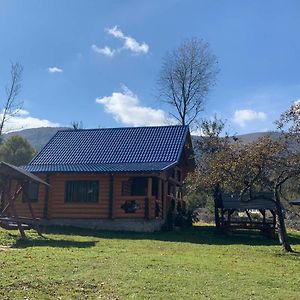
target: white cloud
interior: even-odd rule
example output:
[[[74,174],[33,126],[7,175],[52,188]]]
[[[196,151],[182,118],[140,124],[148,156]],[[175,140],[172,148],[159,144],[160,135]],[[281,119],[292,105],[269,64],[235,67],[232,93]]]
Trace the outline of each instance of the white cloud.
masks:
[[[124,50],[128,50],[135,54],[147,54],[149,50],[149,45],[144,42],[141,43],[132,37],[124,34],[117,26],[114,26],[114,27],[106,29],[106,32],[114,37],[123,41],[123,45],[121,48],[113,49],[107,46],[100,48],[94,44],[91,46],[93,50],[97,53],[105,55],[111,57],[113,57],[115,54]]]
[[[172,119],[167,117],[164,111],[160,109],[154,109],[150,107],[141,106],[137,95],[136,95],[125,86],[122,86],[122,92],[113,92],[111,96],[107,96],[102,98],[97,98],[96,101],[98,103],[104,105],[106,112],[111,113],[116,120],[126,125],[139,126],[153,126],[173,124],[176,122]]]
[[[31,114],[27,111],[23,109],[19,109],[17,113],[18,116],[27,116]]]
[[[123,47],[135,53],[141,53],[145,54],[148,53],[149,49],[149,47],[145,42],[141,43],[138,42],[133,38],[129,36],[127,36],[116,26],[112,27],[114,28],[107,29],[107,32],[115,37],[123,40],[125,42],[124,43]]]
[[[246,123],[252,121],[257,120],[262,121],[266,120],[267,116],[266,113],[262,112],[257,112],[253,110],[249,109],[246,109],[242,110],[236,110],[234,113],[233,122],[237,124],[241,127],[245,127]]]
[[[203,136],[201,137],[205,136],[204,132],[203,132],[202,128],[197,128],[195,129],[190,129],[190,131],[191,135],[196,136]]]
[[[64,70],[58,67],[49,67],[48,70],[49,73],[62,73],[63,71]]]
[[[104,48],[100,48],[93,44],[91,47],[93,51],[95,51],[97,53],[102,54],[109,57],[113,57],[116,51],[116,50],[109,48],[111,47],[105,46]]]
[[[294,105],[296,105],[300,104],[300,99],[298,99],[294,101]]]
[[[22,109],[18,111],[16,115],[9,118],[7,120],[4,127],[4,133],[15,131],[32,128],[45,127],[56,127],[60,125],[58,124],[45,119],[41,119],[30,116],[30,113],[27,111]],[[2,119],[2,112],[0,115],[0,119]]]

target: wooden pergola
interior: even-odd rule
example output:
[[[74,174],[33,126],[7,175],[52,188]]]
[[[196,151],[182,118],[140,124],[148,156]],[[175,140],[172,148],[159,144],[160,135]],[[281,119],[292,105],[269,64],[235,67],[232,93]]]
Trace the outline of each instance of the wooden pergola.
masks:
[[[48,185],[47,183],[36,176],[20,168],[4,162],[0,162],[0,227],[4,228],[8,230],[13,229],[18,229],[20,232],[22,238],[26,239],[25,229],[29,229],[31,224],[40,236],[41,234],[35,214],[31,203],[28,196],[28,190],[29,184],[34,183]],[[23,194],[22,200],[27,203],[31,217],[32,218],[28,218],[19,216],[16,207],[15,203],[21,193]]]
[[[266,233],[275,234],[276,224],[276,204],[273,198],[272,193],[266,192],[262,192],[258,193],[252,193],[252,198],[248,198],[243,201],[239,198],[238,194],[231,194],[221,193],[217,203],[215,203],[215,218],[217,227],[225,229],[258,229]],[[247,219],[242,220],[241,218],[232,219],[233,212],[243,212],[247,215]],[[262,217],[262,221],[253,220],[250,213],[252,210],[259,212]],[[267,219],[267,210],[271,214],[271,219]]]

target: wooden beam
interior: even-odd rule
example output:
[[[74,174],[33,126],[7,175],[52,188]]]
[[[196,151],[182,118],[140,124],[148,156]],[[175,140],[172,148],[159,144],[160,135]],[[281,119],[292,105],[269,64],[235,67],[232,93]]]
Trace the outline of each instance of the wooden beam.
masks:
[[[163,197],[162,192],[163,186],[163,182],[159,177],[158,180],[158,203],[161,204],[160,210],[159,217],[163,218]]]
[[[224,229],[225,225],[225,219],[224,215],[225,211],[222,207],[221,209],[221,225]]]
[[[277,221],[276,218],[277,220],[276,213],[274,210],[270,210],[271,213],[273,217],[273,227],[275,230],[276,227]]]
[[[147,199],[145,205],[145,217],[146,215],[146,205],[148,206],[147,219],[150,219],[154,217],[155,213],[152,203],[151,204],[152,198],[152,177],[148,177],[147,192]]]
[[[248,210],[245,210],[246,213],[250,222],[250,225],[252,223],[252,219],[250,214]]]
[[[22,239],[26,239],[26,237],[24,229],[19,219],[18,218],[17,210],[16,209],[15,204],[14,202],[17,197],[18,193],[18,191],[22,191],[22,187],[21,186],[18,190],[17,188],[15,193],[11,198],[10,194],[8,197],[9,207],[11,211],[12,215],[16,220],[16,223],[20,233]],[[9,187],[11,188],[11,181],[10,179]]]
[[[152,196],[152,177],[148,177],[147,193],[147,197],[150,199]]]
[[[167,198],[168,188],[168,184],[167,180],[164,180],[163,183],[163,193],[162,197],[163,201],[162,207],[163,207],[162,211],[162,215],[165,220],[167,216],[167,209],[168,211],[167,202]]]
[[[113,206],[114,190],[114,178],[113,174],[111,174],[109,180],[109,206],[108,215],[109,219],[113,219],[114,215],[113,217]]]
[[[46,219],[48,219],[48,215],[49,199],[49,185],[48,186],[45,186],[45,195],[44,200],[43,217]],[[50,174],[47,174],[46,177],[46,182],[49,184],[50,184]]]
[[[149,220],[149,199],[147,196],[144,200],[144,218],[147,220]]]
[[[182,182],[177,181],[177,180],[171,177],[169,177],[168,180],[169,181],[178,186],[182,186]]]
[[[24,198],[28,205],[29,210],[31,215],[33,224],[35,229],[40,236],[42,236],[42,234],[40,230],[39,225],[37,222],[34,211],[32,207],[32,205],[28,195],[28,182],[27,184],[27,188],[24,189],[24,185],[22,188],[23,188],[23,194]]]
[[[159,177],[158,179],[158,199],[161,200],[162,200],[162,181]]]

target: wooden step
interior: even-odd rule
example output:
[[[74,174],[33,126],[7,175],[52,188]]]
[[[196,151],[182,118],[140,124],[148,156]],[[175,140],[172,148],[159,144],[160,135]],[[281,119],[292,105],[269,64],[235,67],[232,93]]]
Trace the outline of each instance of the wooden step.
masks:
[[[18,230],[18,224],[14,222],[10,222],[0,221],[0,227],[1,227],[7,230]],[[31,226],[27,225],[29,224],[24,224],[22,223],[21,225],[24,230],[28,230],[31,229]]]

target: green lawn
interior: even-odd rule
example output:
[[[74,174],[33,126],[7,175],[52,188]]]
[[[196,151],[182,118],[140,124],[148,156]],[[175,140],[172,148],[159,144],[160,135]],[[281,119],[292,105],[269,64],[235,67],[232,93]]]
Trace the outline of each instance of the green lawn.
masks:
[[[275,240],[265,238],[256,233],[247,232],[224,235],[216,233],[212,226],[196,226],[179,232],[164,232],[147,234],[100,232],[71,229],[53,229],[45,234],[46,239],[39,238],[34,232],[30,233],[30,239],[26,242],[17,240],[17,236],[10,236],[7,231],[0,230],[0,253],[0,299],[142,299],[300,299],[300,253],[284,254]],[[300,233],[289,232],[295,250],[300,251]]]

